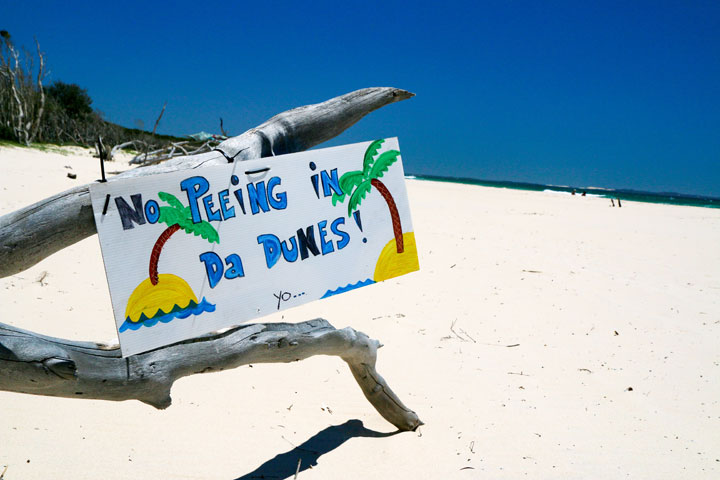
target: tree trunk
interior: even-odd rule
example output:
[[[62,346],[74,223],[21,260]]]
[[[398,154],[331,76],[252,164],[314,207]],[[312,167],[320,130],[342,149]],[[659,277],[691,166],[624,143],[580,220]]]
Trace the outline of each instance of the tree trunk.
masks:
[[[404,242],[401,221],[394,199],[384,183],[378,179],[372,179],[370,184],[378,190],[385,200],[388,206],[390,212],[394,235],[396,243],[396,251],[399,255],[404,252]]]
[[[178,224],[174,224],[163,231],[155,243],[151,252],[149,267],[149,275],[152,285],[157,285],[159,277],[158,272],[158,267],[159,259],[162,249],[169,238],[181,228]]]
[[[45,93],[42,81],[45,75],[44,66],[44,55],[40,49],[39,42],[35,40],[39,61],[39,67],[36,82],[40,96],[40,102],[39,109],[32,120],[34,123],[30,131],[30,137],[29,141],[32,142],[36,140],[44,112],[45,102]]]

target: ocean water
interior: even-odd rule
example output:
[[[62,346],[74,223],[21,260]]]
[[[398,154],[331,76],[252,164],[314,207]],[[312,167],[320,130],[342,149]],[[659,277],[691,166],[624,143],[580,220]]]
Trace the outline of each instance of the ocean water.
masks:
[[[429,175],[416,175],[408,174],[406,178],[475,185],[490,187],[543,192],[562,195],[571,195],[574,190],[578,196],[585,192],[589,196],[618,199],[625,201],[630,201],[713,208],[720,208],[720,198],[673,193],[663,193],[647,192],[625,189],[611,189],[587,187],[561,186],[505,181],[495,181],[456,177],[445,177]]]

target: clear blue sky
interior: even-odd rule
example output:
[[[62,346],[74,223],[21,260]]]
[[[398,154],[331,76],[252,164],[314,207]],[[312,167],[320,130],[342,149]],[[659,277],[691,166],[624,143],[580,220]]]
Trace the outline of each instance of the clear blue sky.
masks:
[[[417,93],[416,98],[376,111],[327,146],[398,135],[407,172],[567,185],[630,188],[720,196],[720,1],[683,1],[561,2],[511,1],[481,2],[276,2],[24,2],[0,0],[0,28],[10,31],[16,43],[31,46],[35,35],[46,53],[51,79],[82,85],[109,120],[132,127],[139,118],[150,129],[164,101],[169,101],[159,132],[182,135],[202,130],[218,132],[220,115],[232,134],[238,134],[279,112],[368,86],[394,86]]]

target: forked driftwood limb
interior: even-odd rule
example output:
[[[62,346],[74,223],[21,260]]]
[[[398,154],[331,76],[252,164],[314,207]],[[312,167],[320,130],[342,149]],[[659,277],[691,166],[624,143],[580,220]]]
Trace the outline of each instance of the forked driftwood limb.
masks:
[[[175,157],[163,163],[142,168],[133,169],[109,179],[133,177],[194,168],[204,165],[215,165],[234,161],[255,159],[305,150],[336,136],[368,114],[385,105],[412,97],[411,92],[389,87],[376,87],[355,91],[318,104],[301,107],[278,114],[259,126],[223,142],[212,152],[189,156]],[[66,191],[9,214],[0,217],[0,278],[18,273],[32,266],[48,256],[91,235],[96,233],[89,193],[89,185],[82,185]]]
[[[111,349],[95,343],[70,341],[43,336],[0,323],[0,390],[51,396],[112,400],[118,401],[136,399],[160,409],[168,407],[171,403],[170,390],[175,380],[188,375],[224,370],[250,364],[267,363],[285,363],[302,360],[317,355],[340,356],[347,364],[366,397],[384,418],[401,430],[415,430],[421,423],[417,415],[403,404],[375,369],[378,341],[350,328],[337,330],[323,318],[295,324],[256,324],[237,327],[222,333],[214,333],[123,359],[117,346]]]
[[[296,324],[258,324],[236,327],[226,332],[210,334],[123,359],[118,348],[108,348],[95,343],[70,341],[48,337],[0,323],[0,390],[52,396],[114,400],[136,399],[159,408],[170,406],[170,389],[176,379],[193,374],[226,369],[253,363],[291,362],[317,355],[336,355],[346,362],[365,395],[382,416],[401,430],[415,430],[421,423],[416,414],[404,406],[375,369],[376,353],[380,343],[350,328],[337,330],[325,320],[319,319]],[[297,108],[280,114],[239,136],[224,141],[212,152],[173,158],[161,164],[130,170],[113,178],[147,175],[302,151],[334,137],[369,113],[385,105],[412,97],[411,93],[394,88],[380,87],[360,90],[314,105]],[[0,218],[0,277],[12,275],[28,268],[50,255],[96,233],[89,193],[89,184],[53,196]]]

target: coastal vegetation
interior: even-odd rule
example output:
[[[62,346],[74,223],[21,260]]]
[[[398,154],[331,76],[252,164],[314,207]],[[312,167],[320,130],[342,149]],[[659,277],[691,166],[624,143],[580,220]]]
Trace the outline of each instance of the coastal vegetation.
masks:
[[[36,144],[73,145],[94,146],[100,137],[105,145],[112,146],[127,143],[134,146],[136,150],[153,151],[170,144],[188,140],[178,137],[158,134],[138,129],[124,127],[105,120],[102,112],[92,107],[93,100],[86,89],[77,84],[56,80],[47,85],[48,67],[45,54],[36,39],[34,51],[16,45],[8,31],[0,29],[0,141],[28,146]],[[162,113],[155,123],[156,129]]]

